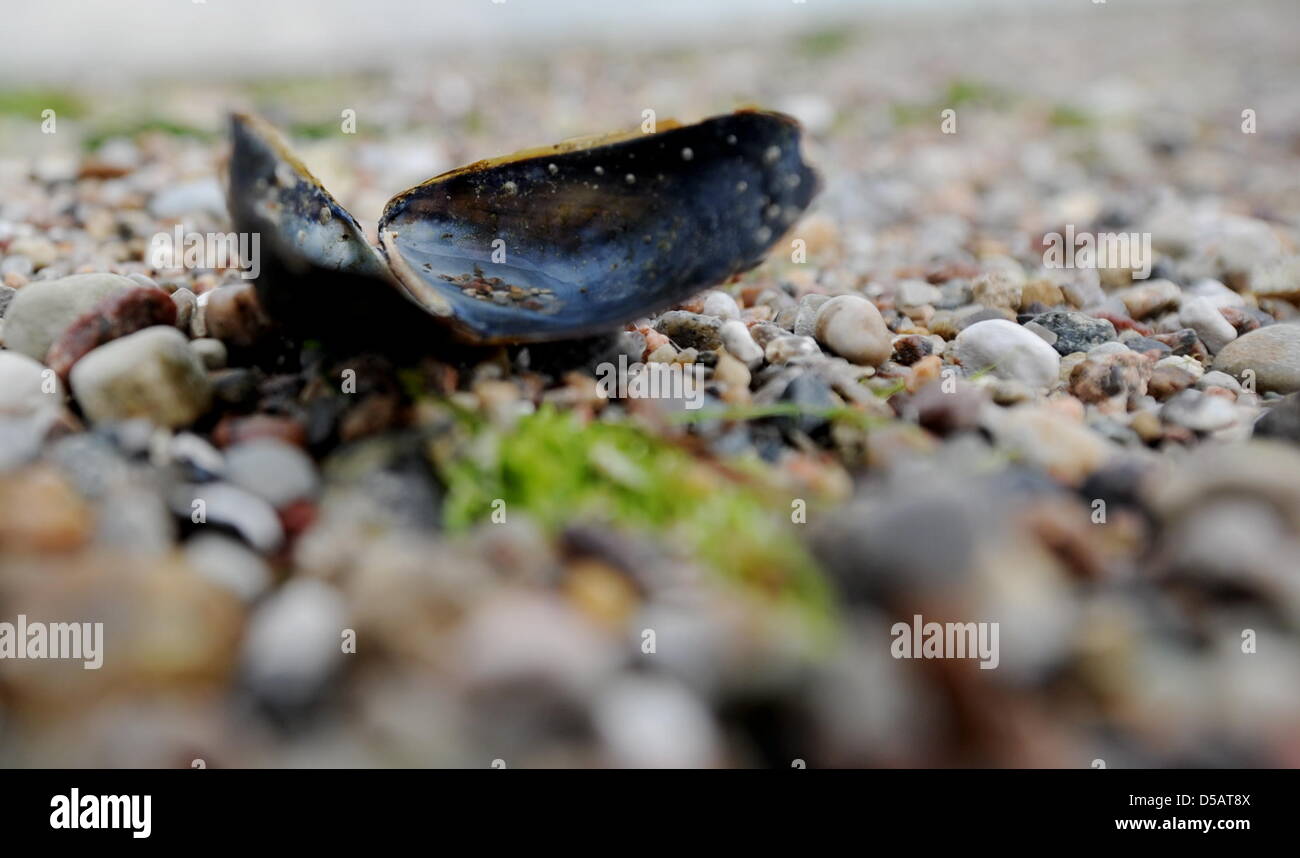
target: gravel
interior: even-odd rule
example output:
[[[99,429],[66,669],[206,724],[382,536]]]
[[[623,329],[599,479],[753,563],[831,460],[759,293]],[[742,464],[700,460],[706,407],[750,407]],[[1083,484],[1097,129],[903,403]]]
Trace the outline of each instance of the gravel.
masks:
[[[39,665],[6,673],[0,766],[170,765],[205,755],[226,765],[281,766],[344,759],[362,766],[1282,766],[1295,755],[1283,725],[1300,721],[1295,546],[1300,545],[1300,197],[1291,134],[1282,117],[1300,116],[1294,37],[1264,17],[1217,9],[1054,13],[1009,26],[980,16],[893,31],[887,20],[824,51],[784,34],[777,41],[690,56],[645,47],[539,55],[527,80],[514,65],[464,56],[465,87],[413,59],[411,67],[356,89],[342,76],[321,89],[329,103],[376,103],[365,133],[296,140],[304,160],[363,222],[372,224],[390,194],[479,153],[504,152],[626,121],[630,79],[656,81],[644,101],[680,115],[728,110],[735,93],[786,92],[825,185],[815,206],[761,265],[623,329],[565,344],[468,348],[446,335],[410,342],[397,322],[379,347],[340,342],[265,313],[257,289],[233,268],[155,268],[147,251],[155,234],[229,231],[216,165],[222,145],[204,135],[124,132],[82,155],[55,153],[18,133],[0,171],[0,600],[34,616],[104,618],[110,645],[103,670],[56,673]],[[70,154],[84,132],[146,108],[218,131],[215,106],[258,98],[288,129],[321,125],[302,103],[232,81],[159,81],[146,106],[106,85],[85,117],[58,127]],[[999,625],[997,669],[928,664],[892,656],[890,628],[918,614]],[[1150,233],[1151,267],[1056,268],[1043,254],[1056,230]],[[677,399],[602,396],[598,367],[656,361],[677,379],[699,372],[698,411]],[[173,727],[197,739],[180,748],[147,719],[122,727],[121,704],[167,700]],[[326,319],[340,297],[326,276],[287,310]],[[961,133],[941,140],[930,119],[957,89]],[[1115,26],[1158,27],[1161,49],[1134,52]],[[1259,105],[1261,133],[1245,136],[1235,120],[1243,105]],[[528,81],[563,81],[563,111]],[[1252,56],[1251,75],[1205,56]],[[1014,742],[981,712],[1015,719]],[[1259,653],[1242,652],[1243,629],[1260,633]],[[1090,50],[1061,50],[1060,31]]]

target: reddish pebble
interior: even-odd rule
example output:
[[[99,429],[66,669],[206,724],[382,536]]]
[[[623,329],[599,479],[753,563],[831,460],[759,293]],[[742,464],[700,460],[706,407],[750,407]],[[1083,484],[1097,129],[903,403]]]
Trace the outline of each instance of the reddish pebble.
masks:
[[[1106,320],[1111,322],[1117,331],[1127,329],[1131,329],[1144,336],[1149,336],[1153,333],[1150,327],[1127,316],[1103,311],[1091,314],[1096,318]]]
[[[1239,335],[1248,333],[1261,327],[1259,320],[1242,309],[1235,307],[1221,307],[1218,312],[1232,325]]]
[[[679,309],[686,310],[690,312],[699,313],[703,312],[704,301],[707,293],[700,293],[690,298],[678,305]]]
[[[271,324],[263,310],[255,290],[251,283],[243,282],[238,284],[217,288],[210,292],[204,314],[207,336],[222,340],[230,345],[238,347],[252,347],[270,330]]]
[[[279,440],[300,447],[306,447],[306,429],[299,421],[288,417],[260,414],[240,417],[228,416],[224,417],[213,430],[212,439],[214,444],[220,448],[224,448],[255,439],[269,438]]]
[[[766,287],[763,283],[750,283],[741,287],[738,300],[741,307],[752,307],[755,303]]]
[[[113,340],[152,326],[160,325],[175,326],[177,308],[167,293],[159,289],[142,287],[112,294],[102,300],[92,309],[75,320],[52,344],[46,356],[46,364],[65,380],[75,363],[92,350]]]
[[[297,500],[283,507],[278,511],[281,524],[288,538],[291,542],[311,526],[317,520],[317,507],[313,502],[305,500]]]
[[[642,356],[643,360],[663,345],[671,343],[669,338],[652,327],[647,326],[638,329],[645,339],[646,346]]]
[[[936,285],[944,283],[954,279],[972,279],[979,275],[980,269],[973,264],[960,262],[950,262],[925,272],[925,279],[930,283]]]

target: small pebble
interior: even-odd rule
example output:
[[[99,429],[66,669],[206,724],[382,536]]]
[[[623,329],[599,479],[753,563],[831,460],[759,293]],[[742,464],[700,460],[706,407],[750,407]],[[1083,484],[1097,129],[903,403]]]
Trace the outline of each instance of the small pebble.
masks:
[[[203,322],[204,336],[195,338],[214,338],[239,347],[248,347],[254,345],[266,335],[270,328],[270,322],[263,311],[255,289],[251,283],[244,282],[231,286],[225,286],[203,295]]]
[[[1092,317],[1084,313],[1065,310],[1047,312],[1034,317],[1033,322],[1053,332],[1056,336],[1056,341],[1052,345],[1060,355],[1065,355],[1080,351],[1087,351],[1094,346],[1116,339],[1116,332],[1112,323],[1106,320]]]
[[[1289,393],[1300,391],[1300,324],[1280,324],[1262,328],[1240,336],[1224,347],[1215,358],[1213,368],[1243,380],[1248,370],[1253,375],[1255,387],[1259,392]]]
[[[717,317],[724,320],[738,319],[740,315],[740,309],[735,300],[732,296],[722,291],[712,290],[706,294],[702,307],[702,314]]]
[[[1163,422],[1175,424],[1197,432],[1208,433],[1231,426],[1237,419],[1237,411],[1231,402],[1223,397],[1208,395],[1200,391],[1188,389],[1179,393],[1166,402],[1159,412]]]
[[[747,326],[742,322],[735,320],[724,322],[720,331],[722,342],[729,355],[743,363],[746,367],[752,370],[761,365],[764,359],[764,350],[758,346],[751,335]]]
[[[105,298],[113,294],[138,289],[137,284],[127,278],[112,274],[81,274],[53,280],[35,282],[26,286],[13,298],[5,315],[5,343],[7,348],[20,352],[43,362],[51,346],[77,319],[93,309]]]
[[[278,509],[293,501],[313,498],[318,491],[319,481],[314,462],[298,447],[272,438],[265,438],[240,443],[226,449],[225,454],[226,465],[225,476],[226,480],[259,496]]]
[[[139,287],[108,295],[93,308],[69,325],[50,347],[44,362],[61,377],[66,378],[76,362],[93,350],[111,341],[151,326],[160,325],[175,326],[176,306],[164,292],[155,288]]]
[[[1124,306],[1129,316],[1136,320],[1144,319],[1177,304],[1181,296],[1181,292],[1177,284],[1167,280],[1156,280],[1121,291],[1117,296]]]
[[[1198,336],[1212,354],[1217,353],[1237,336],[1237,331],[1220,312],[1218,307],[1213,300],[1207,297],[1193,297],[1184,299],[1178,315],[1180,325],[1195,330]]]
[[[975,302],[986,307],[1011,309],[1020,307],[1024,285],[1005,272],[998,271],[982,275],[974,280],[971,285],[972,296]]]
[[[962,330],[955,340],[956,356],[970,374],[987,369],[999,378],[1019,380],[1035,388],[1049,387],[1058,382],[1060,355],[1038,336],[1013,322],[999,319],[980,322]]]
[[[767,346],[765,350],[765,357],[768,363],[777,364],[783,364],[795,359],[821,354],[821,350],[814,339],[809,337],[791,335],[773,339]]]
[[[208,410],[212,396],[212,389],[203,366],[182,334],[169,327],[152,327],[115,340],[90,352],[73,367],[70,378],[74,396],[91,421],[122,420],[134,417],[147,417],[160,425],[176,427],[189,425]]]
[[[692,347],[702,350],[716,350],[722,346],[721,332],[722,322],[718,319],[709,316],[678,310],[664,313],[655,321],[655,329],[670,339],[680,348]]]
[[[342,662],[341,632],[347,625],[347,607],[343,596],[334,588],[318,580],[291,580],[259,604],[249,620],[242,657],[243,675],[250,689],[264,702],[279,711],[297,713],[313,704]]]
[[[206,368],[210,370],[218,370],[226,367],[228,357],[226,345],[220,340],[213,338],[198,338],[190,341],[189,346],[199,357]]]
[[[865,298],[854,295],[841,295],[826,301],[818,311],[815,326],[815,339],[834,353],[856,364],[871,366],[877,366],[887,360],[892,352],[892,335],[875,305]]]
[[[185,288],[180,288],[171,293],[170,297],[177,307],[176,327],[182,331],[186,332],[190,330],[194,314],[197,306],[198,298],[193,292]]]

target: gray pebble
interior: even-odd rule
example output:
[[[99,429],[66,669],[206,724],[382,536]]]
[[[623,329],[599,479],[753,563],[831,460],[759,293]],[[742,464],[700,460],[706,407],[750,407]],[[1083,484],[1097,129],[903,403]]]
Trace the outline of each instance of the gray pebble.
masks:
[[[1208,387],[1213,386],[1221,387],[1232,391],[1239,394],[1242,390],[1241,386],[1237,379],[1225,373],[1218,371],[1211,371],[1206,373],[1199,379],[1195,382],[1195,388],[1203,390]]]
[[[655,329],[669,338],[680,348],[692,347],[702,350],[715,350],[722,346],[721,330],[722,322],[715,318],[686,311],[677,310],[664,313],[656,320]]]
[[[168,447],[168,460],[182,469],[187,479],[195,481],[208,481],[219,478],[226,472],[225,457],[214,446],[201,436],[188,432],[180,432],[171,438]]]
[[[1033,318],[1033,322],[1053,332],[1056,336],[1056,341],[1052,344],[1059,354],[1064,355],[1080,351],[1086,351],[1099,344],[1116,339],[1116,332],[1112,323],[1104,319],[1098,319],[1081,312],[1061,310],[1039,314]]]
[[[189,425],[208,410],[212,397],[211,386],[203,366],[183,335],[171,327],[155,326],[118,339],[91,351],[74,366],[70,380],[75,395],[84,412],[92,421],[121,420],[136,417],[147,417],[159,425],[175,427]]]
[[[1210,297],[1191,297],[1184,300],[1177,316],[1178,326],[1192,328],[1210,352],[1217,353],[1237,336],[1237,331],[1219,311],[1218,306]]]
[[[177,308],[176,328],[184,332],[190,331],[198,302],[198,298],[191,290],[184,288],[180,288],[171,293],[171,297]]]
[[[163,554],[171,550],[176,537],[176,525],[166,505],[155,489],[133,485],[105,496],[98,508],[96,523],[97,543],[110,549],[134,554]]]
[[[716,765],[721,758],[720,734],[710,709],[683,685],[667,678],[630,674],[604,687],[596,700],[593,715],[594,727],[603,744],[608,763],[616,767],[645,768],[696,768]]]
[[[63,386],[54,374],[37,361],[20,353],[9,351],[0,351],[0,415],[15,417],[26,417],[42,412],[57,411],[63,403],[64,393]]]
[[[263,499],[243,489],[227,483],[215,482],[211,483],[178,485],[169,496],[172,512],[197,526],[210,525],[229,528],[235,532],[259,553],[268,554],[276,551],[284,542],[284,532],[274,508]]]
[[[253,440],[233,446],[225,451],[226,468],[225,479],[259,496],[279,509],[292,501],[314,497],[319,487],[319,480],[314,463],[301,449],[282,441],[267,438]]]
[[[810,337],[791,335],[777,338],[769,342],[765,350],[765,357],[768,362],[774,364],[783,364],[797,358],[821,354],[821,350],[816,341]]]
[[[53,342],[79,317],[93,309],[102,299],[117,292],[138,288],[137,284],[127,278],[112,274],[95,273],[69,276],[60,279],[28,283],[12,300],[5,316],[5,342],[7,347],[40,361],[44,360]]]
[[[213,338],[198,338],[190,341],[190,347],[200,359],[206,368],[212,370],[217,370],[225,368],[228,360],[228,349],[223,341]]]
[[[818,293],[814,293],[803,296],[794,312],[793,324],[790,329],[796,336],[814,336],[815,332],[818,313],[823,305],[830,300],[830,296]]]
[[[1253,437],[1281,439],[1300,444],[1300,394],[1292,394],[1271,405],[1255,423],[1253,429]]]
[[[1089,357],[1096,357],[1108,355],[1125,354],[1132,351],[1127,344],[1115,341],[1101,343],[1086,350]]]
[[[217,533],[199,533],[186,542],[184,552],[189,565],[210,581],[232,592],[246,602],[251,602],[263,593],[272,583],[271,569],[261,557],[238,541]]]
[[[153,197],[149,204],[149,211],[154,217],[162,219],[177,218],[188,214],[205,213],[224,216],[226,209],[224,190],[218,180],[213,176],[170,185]]]
[[[898,283],[895,289],[895,302],[897,306],[904,308],[919,307],[927,305],[936,306],[941,302],[943,295],[940,289],[922,280],[905,280]]]
[[[262,700],[281,710],[299,710],[313,703],[343,661],[342,634],[347,624],[347,608],[343,597],[334,587],[317,580],[292,580],[257,606],[249,620],[242,660],[244,678],[253,692]]]
[[[1199,432],[1212,432],[1233,425],[1238,417],[1234,404],[1223,397],[1207,395],[1199,391],[1190,389],[1182,391],[1169,399],[1161,408],[1160,415],[1162,420]]]
[[[1256,389],[1262,392],[1292,393],[1300,390],[1300,324],[1288,323],[1261,328],[1238,337],[1222,349],[1215,359],[1212,367],[1241,379],[1247,370],[1253,371]]]

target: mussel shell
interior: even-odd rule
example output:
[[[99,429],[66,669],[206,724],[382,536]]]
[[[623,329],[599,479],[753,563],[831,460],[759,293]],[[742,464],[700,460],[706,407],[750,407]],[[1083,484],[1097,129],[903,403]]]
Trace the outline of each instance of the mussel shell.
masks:
[[[445,339],[445,333],[400,292],[381,254],[367,240],[357,220],[330,195],[294,155],[273,127],[257,117],[235,113],[230,120],[232,147],[228,168],[228,207],[236,231],[259,235],[260,271],[256,284],[260,301],[269,314],[287,329],[305,336],[352,340],[364,343],[392,343],[412,338]]]
[[[589,143],[571,143],[470,165],[430,180],[391,199],[379,224],[381,243],[393,274],[413,299],[450,324],[464,338],[479,342],[524,342],[562,339],[605,331],[683,300],[696,292],[756,266],[801,215],[819,189],[818,175],[801,159],[799,123],[789,117],[771,112],[741,111],[686,126]]]
[[[447,326],[463,341],[482,344],[564,340],[606,333],[757,265],[806,208],[820,187],[816,173],[801,159],[799,123],[779,113],[742,111],[683,127],[667,123],[659,133],[618,135],[567,143],[473,164],[430,180],[390,200],[380,224],[383,255],[369,244],[359,224],[311,175],[270,125],[250,115],[233,115],[228,204],[236,230],[261,236],[259,295],[269,313],[288,328],[318,337],[342,336],[395,347],[441,346]]]
[[[259,119],[242,113],[231,116],[232,148],[228,204],[235,222],[260,229],[264,240],[270,240],[283,255],[282,261],[290,269],[305,270],[310,267],[387,279],[387,267],[368,241],[357,220],[328,193],[289,149],[275,129]]]

